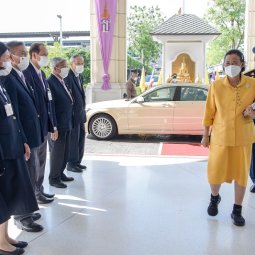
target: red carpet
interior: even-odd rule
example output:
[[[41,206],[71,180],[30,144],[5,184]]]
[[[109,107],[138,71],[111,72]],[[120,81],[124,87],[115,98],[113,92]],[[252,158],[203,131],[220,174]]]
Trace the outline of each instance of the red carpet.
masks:
[[[209,149],[207,148],[202,147],[202,145],[200,144],[192,144],[174,143],[163,143],[162,148],[161,155],[165,155],[184,156],[208,156],[209,154]]]

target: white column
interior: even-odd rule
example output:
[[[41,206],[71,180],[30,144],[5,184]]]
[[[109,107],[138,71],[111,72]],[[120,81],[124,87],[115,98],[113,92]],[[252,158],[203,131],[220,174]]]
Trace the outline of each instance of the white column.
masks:
[[[183,0],[182,9],[182,14],[185,14],[185,0]]]
[[[102,83],[103,85],[102,77],[104,73],[98,35],[96,15],[95,6],[95,0],[90,0],[91,24],[91,33],[90,31],[91,39],[91,44],[90,48],[91,54],[91,83],[87,85],[86,94],[86,98],[87,104],[92,103],[103,101],[119,99],[123,98],[123,93],[127,92],[126,91],[127,69],[127,61],[126,30],[126,15],[127,13],[126,0],[118,0],[117,7],[117,12],[115,24],[113,43],[112,50],[108,72],[111,78],[110,82],[112,89],[105,91],[101,89]]]
[[[245,55],[245,59],[247,63],[247,67],[246,70],[248,71],[254,69],[255,67],[254,61],[255,57],[254,53],[252,53],[252,50],[255,46],[255,0],[246,0],[246,7],[245,34],[245,46],[244,51]]]
[[[203,71],[202,76],[199,76],[202,78],[202,82],[205,83],[206,68],[206,44],[207,43],[203,42],[203,56],[204,54],[203,58],[204,62],[203,63]]]
[[[167,81],[166,74],[166,62],[165,64],[166,60],[165,56],[166,52],[166,42],[163,42],[162,57],[163,55],[162,60],[162,71],[163,69],[162,74],[162,84],[166,84],[166,79]]]

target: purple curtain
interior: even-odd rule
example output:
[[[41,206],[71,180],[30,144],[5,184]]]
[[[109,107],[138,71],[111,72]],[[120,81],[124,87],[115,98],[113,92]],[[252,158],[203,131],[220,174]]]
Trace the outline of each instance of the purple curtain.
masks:
[[[96,12],[98,29],[99,41],[101,52],[104,69],[104,74],[102,77],[103,81],[104,81],[102,86],[101,89],[106,90],[111,89],[111,86],[109,82],[110,80],[110,76],[108,73],[108,71],[110,59],[112,48],[115,21],[116,17],[117,5],[117,0],[95,0]]]

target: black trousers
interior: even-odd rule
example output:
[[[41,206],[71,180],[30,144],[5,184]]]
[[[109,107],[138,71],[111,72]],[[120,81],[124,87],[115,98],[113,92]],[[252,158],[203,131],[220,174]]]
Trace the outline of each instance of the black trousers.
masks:
[[[55,142],[51,139],[51,135],[49,132],[48,136],[48,140],[50,153],[50,171],[49,180],[50,184],[54,184],[62,182],[61,181],[61,177],[65,169],[68,159],[68,157],[70,149],[71,131],[65,131],[61,132],[58,132],[58,138]]]
[[[43,193],[44,191],[43,183],[44,181],[45,167],[46,163],[47,149],[47,137],[48,136],[44,137],[44,142],[38,147],[37,154],[37,158],[38,162],[35,173],[35,193],[36,197],[40,196],[42,191]]]
[[[252,148],[252,156],[251,160],[250,173],[250,177],[254,184],[255,184],[255,143],[253,143]]]
[[[30,157],[28,161],[26,161],[28,171],[32,186],[34,193],[35,191],[35,184],[36,174],[36,170],[38,166],[38,155],[37,157],[38,151],[38,147],[30,149],[31,152]],[[33,222],[31,217],[32,215],[32,213],[28,214],[20,215],[14,215],[14,219],[17,221],[23,221],[29,224],[29,223]]]
[[[85,141],[85,128],[84,124],[77,124],[79,125],[75,125],[71,132],[71,136],[70,151],[68,159],[68,165],[71,166],[75,166],[80,163],[81,163],[84,153]]]
[[[34,171],[32,171],[32,176],[30,176],[27,167],[33,165],[35,161],[36,148],[31,149],[31,156],[29,162],[26,162],[23,155],[20,159],[12,160],[5,160],[6,168],[5,174],[0,177],[0,192],[4,200],[10,215],[14,215],[14,220],[21,221],[25,220],[29,223],[33,222],[31,216],[33,212],[39,210],[37,203],[34,193],[34,180],[31,184],[31,179],[34,178]],[[0,211],[2,212],[2,207],[0,207]]]
[[[250,173],[250,177],[254,184],[255,184],[255,143],[253,143],[252,148],[252,156],[251,160]],[[254,125],[255,123],[255,119],[253,119]]]

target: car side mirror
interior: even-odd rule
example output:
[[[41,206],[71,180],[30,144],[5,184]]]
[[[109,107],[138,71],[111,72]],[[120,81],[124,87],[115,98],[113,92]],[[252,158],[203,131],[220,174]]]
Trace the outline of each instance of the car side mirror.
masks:
[[[136,101],[138,102],[136,103],[144,103],[145,101],[143,97],[141,96],[139,96]]]

